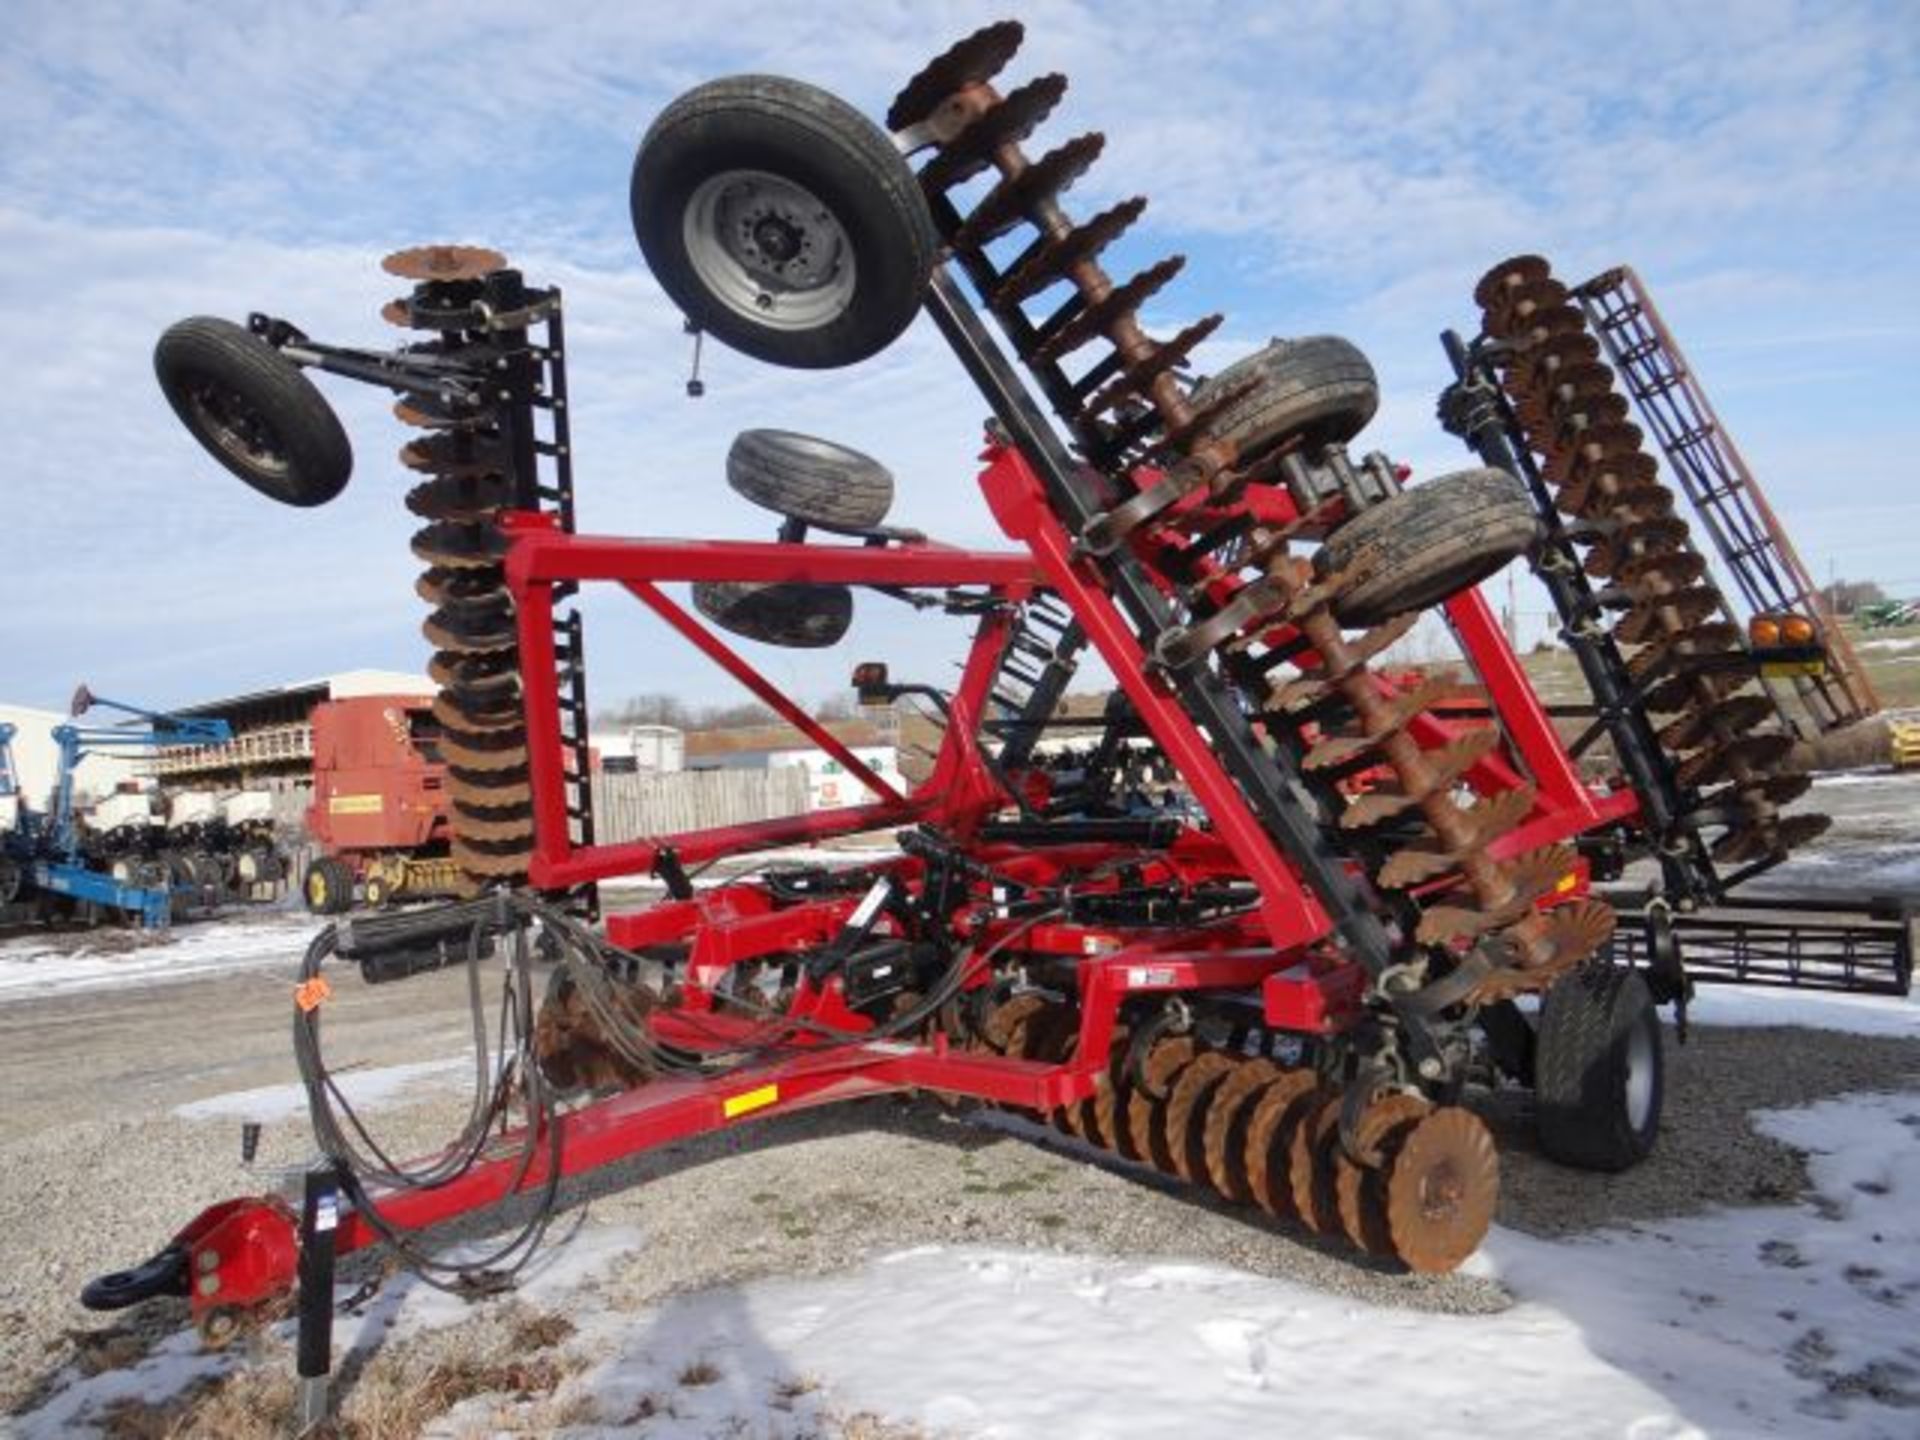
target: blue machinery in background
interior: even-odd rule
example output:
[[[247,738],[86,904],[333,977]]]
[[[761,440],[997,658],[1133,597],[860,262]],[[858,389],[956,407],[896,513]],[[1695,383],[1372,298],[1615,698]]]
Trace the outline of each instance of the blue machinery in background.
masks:
[[[170,875],[148,884],[129,884],[90,865],[82,849],[80,828],[73,807],[75,771],[88,756],[224,743],[233,737],[226,720],[177,716],[94,696],[83,684],[74,695],[69,714],[75,720],[91,711],[108,710],[129,718],[110,724],[61,724],[50,732],[59,749],[58,777],[51,810],[37,815],[21,793],[10,747],[16,727],[0,724],[0,796],[17,796],[18,812],[12,828],[0,834],[0,906],[34,890],[136,915],[147,928],[163,928],[171,921],[177,889]]]

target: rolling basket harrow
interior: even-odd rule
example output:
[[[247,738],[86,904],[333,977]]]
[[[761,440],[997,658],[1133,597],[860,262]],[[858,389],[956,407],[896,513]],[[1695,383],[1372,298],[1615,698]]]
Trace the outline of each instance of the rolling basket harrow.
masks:
[[[1497,265],[1479,285],[1480,334],[1446,338],[1458,375],[1440,410],[1484,464],[1416,484],[1385,454],[1352,450],[1378,400],[1366,357],[1333,336],[1279,341],[1197,383],[1188,364],[1220,315],[1157,338],[1139,312],[1180,270],[1176,257],[1116,281],[1101,258],[1145,210],[1137,197],[1076,221],[1060,198],[1103,148],[1091,133],[1031,156],[1025,145],[1065,96],[1058,74],[999,88],[1023,33],[1005,22],[964,39],[907,82],[879,127],[814,87],[758,75],[701,85],[655,120],[633,169],[634,229],[661,287],[704,332],[758,359],[810,369],[848,364],[882,350],[924,307],[992,408],[980,488],[1011,549],[964,551],[885,524],[893,478],[866,456],[785,431],[746,431],[728,459],[729,482],[783,517],[775,542],[661,541],[576,534],[559,292],[529,288],[497,253],[448,245],[398,253],[385,266],[414,287],[385,317],[426,337],[390,353],[317,344],[283,320],[185,321],[160,342],[160,380],[182,417],[223,464],[278,500],[320,504],[346,483],[351,452],[303,366],[397,391],[420,557],[459,863],[475,896],[459,905],[330,926],[310,954],[295,1024],[323,1151],[300,1209],[273,1195],[215,1206],[140,1270],[101,1277],[89,1304],[185,1292],[209,1337],[299,1284],[303,1376],[325,1376],[332,1255],[386,1239],[432,1269],[413,1232],[682,1136],[812,1104],[919,1088],[1025,1111],[1086,1142],[1418,1272],[1453,1269],[1479,1244],[1497,1204],[1499,1157],[1470,1095],[1488,1083],[1533,1087],[1544,1150],[1574,1165],[1618,1170],[1647,1155],[1660,1123],[1660,1002],[1686,1000],[1685,927],[1826,824],[1781,808],[1806,791],[1787,729],[1570,294],[1531,256]],[[873,793],[863,806],[642,841],[599,845],[592,830],[578,590],[620,586],[835,758]],[[474,1127],[429,1167],[373,1165],[320,1057],[326,963],[355,962],[371,983],[504,954],[511,1036]],[[945,724],[930,778],[905,792],[866,766],[710,627],[766,644],[830,645],[845,634],[855,591],[900,593],[972,620],[971,651],[950,693],[859,665],[864,701],[927,700]],[[1597,702],[1588,734],[1564,743],[1475,584],[1524,556],[1545,582]],[[899,850],[840,869],[793,867],[695,888],[688,870],[757,849],[897,829]],[[1078,664],[1091,652],[1117,679],[1099,744],[1069,768],[1035,750]],[[1858,919],[1845,977],[1800,965],[1795,983],[1906,985],[1905,923]],[[1387,649],[1435,610],[1451,625],[1475,682],[1383,672]],[[1197,809],[1141,815],[1115,776],[1142,739],[1176,770]],[[665,882],[667,897],[592,925],[598,880],[643,873]],[[1592,889],[1637,858],[1657,864],[1662,894],[1622,910]],[[1578,758],[1603,739],[1619,782],[1588,785]],[[508,1268],[533,1230],[449,1283]],[[691,583],[691,610],[661,587]]]

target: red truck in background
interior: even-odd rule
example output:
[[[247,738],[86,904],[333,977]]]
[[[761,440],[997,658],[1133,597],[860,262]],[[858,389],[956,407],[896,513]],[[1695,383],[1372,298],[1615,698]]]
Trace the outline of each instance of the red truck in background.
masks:
[[[358,697],[321,703],[313,712],[313,794],[306,816],[308,832],[322,853],[310,863],[301,882],[308,910],[322,914],[341,914],[353,906],[357,889],[367,905],[458,893],[462,876],[449,854],[450,827],[446,767],[439,754],[440,729],[427,698],[415,694]]]

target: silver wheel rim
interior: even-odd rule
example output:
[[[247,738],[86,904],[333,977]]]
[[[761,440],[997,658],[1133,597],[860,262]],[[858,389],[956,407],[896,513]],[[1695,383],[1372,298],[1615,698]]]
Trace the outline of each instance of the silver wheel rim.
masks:
[[[1625,1104],[1628,1123],[1636,1133],[1644,1132],[1651,1118],[1654,1095],[1654,1036],[1648,1026],[1636,1023],[1629,1031],[1626,1057]]]
[[[813,330],[842,316],[851,305],[855,283],[855,257],[844,228],[826,205],[803,187],[763,171],[737,170],[718,173],[701,183],[690,198],[683,217],[683,242],[692,268],[710,295],[728,310],[768,329],[787,331]]]

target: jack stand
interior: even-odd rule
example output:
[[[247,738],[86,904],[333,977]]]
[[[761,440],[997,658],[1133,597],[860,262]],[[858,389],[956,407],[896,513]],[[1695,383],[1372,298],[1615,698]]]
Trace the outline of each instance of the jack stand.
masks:
[[[335,1236],[339,1211],[339,1178],[331,1164],[310,1169],[305,1175],[298,1266],[298,1320],[297,1343],[298,1435],[311,1435],[329,1418],[335,1248]]]

